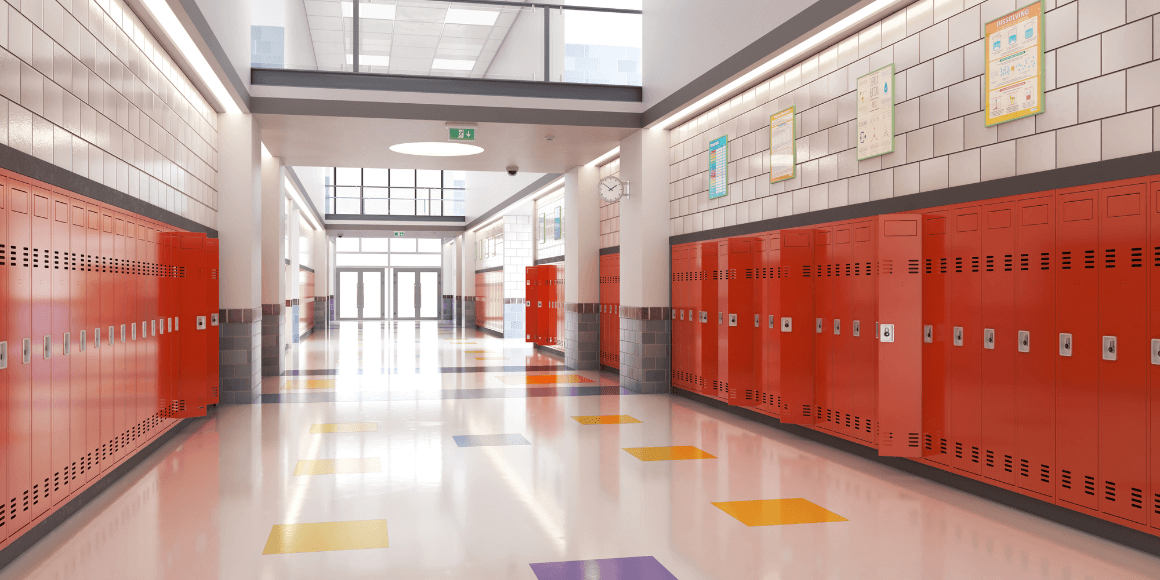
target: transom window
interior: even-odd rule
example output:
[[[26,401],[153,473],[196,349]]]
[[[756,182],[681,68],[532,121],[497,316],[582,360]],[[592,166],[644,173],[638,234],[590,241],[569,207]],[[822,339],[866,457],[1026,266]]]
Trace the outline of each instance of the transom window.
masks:
[[[428,216],[465,216],[466,172],[458,171],[334,167],[326,178],[327,217],[340,219],[344,215]]]

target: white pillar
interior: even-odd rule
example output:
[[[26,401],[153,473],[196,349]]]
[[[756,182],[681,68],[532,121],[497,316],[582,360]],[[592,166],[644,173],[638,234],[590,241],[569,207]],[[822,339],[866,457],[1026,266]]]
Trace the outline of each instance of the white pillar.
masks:
[[[285,170],[279,158],[263,155],[261,165],[261,209],[264,219],[261,225],[261,306],[263,314],[262,331],[262,376],[280,377],[285,367],[283,346],[286,334],[284,310],[287,293],[284,271],[286,226],[285,217]]]
[[[301,307],[300,266],[300,209],[292,203],[287,220],[288,224],[289,250],[287,270],[288,278],[287,298],[291,305],[289,310],[288,325],[288,338],[290,343],[298,344],[300,332],[298,322]]]
[[[457,295],[462,298],[461,303],[462,307],[457,314],[456,325],[470,328],[475,326],[475,285],[476,251],[476,232],[465,232],[458,238],[464,250],[459,254],[458,271],[458,282]]]
[[[564,268],[565,290],[565,327],[564,346],[566,365],[579,370],[599,369],[599,324],[600,204],[598,192],[599,170],[596,166],[579,166],[565,173],[564,192],[564,227],[565,257]]]

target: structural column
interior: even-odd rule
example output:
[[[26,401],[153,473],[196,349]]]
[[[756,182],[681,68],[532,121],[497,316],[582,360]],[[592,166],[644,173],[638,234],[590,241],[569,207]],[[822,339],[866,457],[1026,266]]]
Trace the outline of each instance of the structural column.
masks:
[[[667,393],[671,391],[670,370],[671,322],[670,318],[669,175],[669,131],[660,129],[643,129],[622,140],[620,156],[620,177],[629,183],[629,196],[620,200],[621,223],[620,240],[620,342],[621,386],[638,393]]]
[[[459,253],[456,267],[458,271],[456,279],[456,310],[455,325],[459,327],[473,327],[475,323],[475,282],[476,256],[475,249],[476,233],[468,231],[456,238],[457,243],[463,248]]]
[[[503,217],[504,245],[503,265],[504,283],[504,338],[516,338],[523,340],[526,336],[526,310],[525,306],[526,294],[526,268],[534,264],[533,251],[533,214],[534,204],[529,202],[512,211]]]
[[[284,190],[285,171],[279,158],[263,156],[261,162],[261,211],[265,218],[262,222],[260,244],[262,260],[261,265],[261,309],[263,315],[261,329],[261,376],[280,377],[283,372],[285,359],[283,345],[286,341],[285,316],[287,290],[285,286],[286,194]]]
[[[300,341],[299,317],[301,305],[300,270],[300,246],[301,242],[300,223],[300,209],[295,205],[291,204],[287,218],[289,254],[286,259],[286,303],[288,307],[287,326],[289,343],[296,344]]]
[[[243,114],[220,114],[219,119],[219,171],[217,177],[219,189],[220,287],[220,400],[222,404],[259,402],[261,381],[262,263],[261,151],[260,134],[255,117]]]
[[[313,315],[315,332],[323,332],[329,329],[329,313],[330,291],[329,279],[331,266],[330,257],[330,238],[324,230],[316,230],[312,236],[315,276],[315,293],[313,305],[313,313],[307,313]]]
[[[597,188],[600,170],[594,166],[580,166],[572,169],[565,174],[564,211],[565,272],[565,315],[564,348],[566,365],[577,370],[593,370],[599,368],[599,278],[600,274],[599,199]]]

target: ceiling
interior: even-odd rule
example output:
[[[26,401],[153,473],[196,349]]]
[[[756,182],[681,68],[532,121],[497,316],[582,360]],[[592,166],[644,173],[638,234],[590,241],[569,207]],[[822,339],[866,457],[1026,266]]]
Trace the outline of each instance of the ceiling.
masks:
[[[592,161],[616,147],[635,130],[626,128],[532,125],[501,123],[478,123],[475,144],[484,148],[481,154],[459,157],[426,157],[397,154],[388,149],[393,144],[420,141],[447,141],[447,125],[442,121],[378,119],[320,116],[259,114],[263,142],[272,154],[290,166],[405,168],[474,171],[504,171],[510,165],[518,166],[521,172],[560,173]]]
[[[360,0],[360,72],[471,77],[483,77],[510,30],[521,8],[505,6],[433,1],[379,0]],[[321,70],[352,71],[353,31],[352,5],[349,0],[304,0],[318,65]]]

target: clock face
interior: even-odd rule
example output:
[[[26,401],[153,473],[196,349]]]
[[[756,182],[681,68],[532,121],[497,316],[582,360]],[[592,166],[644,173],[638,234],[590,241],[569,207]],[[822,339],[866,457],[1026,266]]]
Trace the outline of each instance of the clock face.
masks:
[[[613,202],[617,201],[623,196],[624,190],[623,182],[618,178],[614,176],[608,176],[601,180],[598,185],[599,193],[602,199],[608,202]]]

